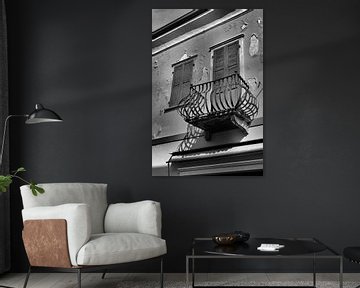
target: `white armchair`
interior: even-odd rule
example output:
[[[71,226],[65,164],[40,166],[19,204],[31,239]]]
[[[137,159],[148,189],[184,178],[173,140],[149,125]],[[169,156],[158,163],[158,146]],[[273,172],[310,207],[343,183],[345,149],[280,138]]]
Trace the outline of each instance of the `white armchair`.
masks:
[[[54,183],[38,185],[45,189],[45,194],[33,196],[28,185],[22,186],[21,191],[24,208],[22,212],[24,224],[23,237],[24,244],[30,264],[29,270],[24,284],[26,288],[31,271],[37,268],[44,267],[63,271],[78,272],[78,287],[81,288],[81,271],[106,270],[118,264],[149,259],[159,257],[161,261],[161,287],[163,287],[163,280],[162,257],[167,252],[166,241],[161,238],[161,211],[159,202],[147,201],[107,205],[106,184],[83,183]]]

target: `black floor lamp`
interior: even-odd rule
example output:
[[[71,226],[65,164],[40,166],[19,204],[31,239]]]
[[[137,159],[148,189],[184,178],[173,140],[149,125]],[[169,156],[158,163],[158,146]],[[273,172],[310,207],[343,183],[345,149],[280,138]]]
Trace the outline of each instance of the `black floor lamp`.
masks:
[[[0,153],[0,169],[2,166],[3,156],[4,152],[4,148],[6,140],[7,130],[8,123],[11,118],[21,117],[26,118],[25,124],[35,124],[51,122],[54,123],[63,121],[61,117],[58,114],[51,110],[43,107],[44,106],[40,104],[36,104],[35,106],[35,110],[29,114],[11,115],[7,116],[5,120],[4,127],[2,142]],[[8,288],[12,288],[14,287],[4,286],[0,284],[0,287]]]
[[[27,124],[36,124],[50,122],[61,122],[63,121],[61,117],[56,113],[50,109],[44,108],[44,106],[40,104],[36,104],[35,106],[35,110],[29,114],[10,115],[5,119],[2,143],[0,154],[0,166],[1,168],[3,157],[4,149],[6,138],[7,127],[8,123],[11,118],[20,117],[27,118],[25,122]]]

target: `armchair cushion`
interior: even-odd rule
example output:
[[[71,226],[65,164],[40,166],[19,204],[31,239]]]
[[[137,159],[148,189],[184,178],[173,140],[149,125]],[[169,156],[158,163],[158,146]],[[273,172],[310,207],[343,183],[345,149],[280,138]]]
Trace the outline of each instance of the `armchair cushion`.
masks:
[[[137,233],[106,233],[102,234],[93,234],[90,239],[80,250],[77,257],[77,265],[104,265],[122,263],[143,260],[159,256],[166,254],[166,241],[155,236]]]
[[[160,203],[154,201],[146,200],[141,202],[113,204],[109,205],[108,209],[105,216],[104,228],[106,233],[139,233],[148,234],[161,237],[161,212]]]
[[[65,205],[36,207],[24,209],[22,211],[23,221],[29,220],[50,219],[65,219],[67,224],[67,233],[68,245],[71,263],[73,266],[77,265],[76,256],[80,248],[90,239],[91,231],[91,221],[89,209],[88,205],[84,204],[63,204]],[[38,239],[34,239],[35,242]]]

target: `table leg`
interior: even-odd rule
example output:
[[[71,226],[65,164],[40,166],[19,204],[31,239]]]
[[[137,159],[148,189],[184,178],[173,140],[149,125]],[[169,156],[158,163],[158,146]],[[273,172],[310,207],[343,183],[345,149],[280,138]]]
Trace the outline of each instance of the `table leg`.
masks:
[[[316,287],[316,257],[314,253],[313,260],[313,286]]]
[[[343,288],[343,257],[340,257],[340,269],[339,273],[340,271],[339,276],[339,287],[342,288]]]
[[[195,284],[195,259],[194,255],[195,255],[194,245],[192,251],[192,257],[193,255],[192,260],[192,287],[194,288]]]
[[[194,288],[195,286],[195,258],[192,258],[192,287]]]
[[[189,259],[187,255],[186,258],[186,288],[189,288]]]

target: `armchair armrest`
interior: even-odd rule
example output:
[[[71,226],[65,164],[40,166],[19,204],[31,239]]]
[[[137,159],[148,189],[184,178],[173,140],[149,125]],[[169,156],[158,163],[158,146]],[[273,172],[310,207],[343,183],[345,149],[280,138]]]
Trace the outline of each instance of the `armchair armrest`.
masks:
[[[153,235],[161,238],[161,210],[160,203],[154,201],[146,200],[141,202],[110,204],[105,216],[104,228],[106,233],[119,233],[123,232],[132,233],[140,233]]]
[[[71,204],[67,204],[55,206],[46,206],[23,209],[22,212],[23,220],[26,225],[26,220],[35,220],[58,219],[64,219],[66,222],[66,227],[68,247],[71,264],[77,266],[76,257],[79,250],[89,239],[91,234],[91,226],[89,208],[87,204],[77,204],[73,203]],[[38,241],[41,239],[40,235],[35,235],[33,241]],[[49,245],[49,243],[45,243],[43,244]]]

